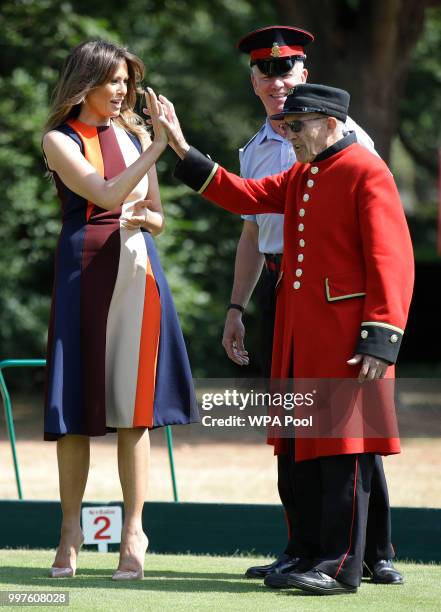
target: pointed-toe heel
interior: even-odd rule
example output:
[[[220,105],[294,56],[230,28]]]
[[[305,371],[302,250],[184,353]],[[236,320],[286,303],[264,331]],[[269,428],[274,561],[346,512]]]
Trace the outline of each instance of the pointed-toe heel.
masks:
[[[75,576],[75,571],[73,568],[69,567],[62,568],[56,567],[51,567],[49,573],[50,577],[53,578],[71,578]]]
[[[76,564],[79,552],[84,542],[84,537],[79,545],[75,550],[76,554],[75,553],[75,558],[73,563],[73,567],[56,567],[52,566],[49,571],[49,576],[52,578],[73,578],[76,573]]]
[[[118,581],[139,580],[143,580],[144,576],[144,563],[145,555],[147,551],[149,543],[148,537],[144,535],[144,542],[142,558],[142,563],[141,567],[137,570],[123,570],[117,569],[112,576],[112,580]]]
[[[112,580],[118,581],[131,580],[142,580],[144,577],[144,571],[142,570],[134,571],[116,570],[112,576]]]

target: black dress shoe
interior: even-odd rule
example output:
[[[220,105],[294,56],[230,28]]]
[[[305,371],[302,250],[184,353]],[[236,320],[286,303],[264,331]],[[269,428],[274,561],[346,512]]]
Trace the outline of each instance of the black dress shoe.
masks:
[[[287,581],[287,577],[289,574],[289,572],[285,573],[275,572],[271,572],[265,576],[264,581],[265,586],[272,588],[280,589],[285,588],[290,588]]]
[[[333,595],[357,592],[357,587],[340,582],[319,570],[314,569],[304,573],[292,573],[286,578],[289,585],[313,594],[322,595]]]
[[[404,580],[401,574],[394,566],[392,560],[387,560],[385,559],[377,561],[372,567],[364,563],[364,567],[368,569],[367,575],[371,577],[371,582],[378,584],[403,584]]]
[[[292,573],[296,573],[296,574],[308,571],[311,567],[312,563],[310,559],[299,558],[291,560],[294,562],[290,565],[286,565],[286,567],[279,571],[274,571],[268,574],[264,579],[265,586],[278,589],[292,587],[288,583],[288,578]]]
[[[294,558],[284,553],[277,559],[272,563],[267,565],[259,566],[255,566],[248,568],[245,574],[246,578],[257,578],[261,579],[266,577],[268,574],[276,572],[288,572],[292,570],[297,562],[297,558]]]

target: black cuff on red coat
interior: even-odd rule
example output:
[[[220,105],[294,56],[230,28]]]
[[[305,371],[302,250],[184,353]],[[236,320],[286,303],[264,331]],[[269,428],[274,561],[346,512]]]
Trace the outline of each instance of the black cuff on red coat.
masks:
[[[213,177],[219,165],[193,147],[191,147],[183,160],[179,160],[175,168],[174,176],[186,184],[194,190],[202,193],[208,185]]]
[[[391,364],[396,363],[403,335],[403,332],[396,327],[372,323],[366,324],[362,323],[359,340],[356,348],[355,353],[370,355],[388,362]]]

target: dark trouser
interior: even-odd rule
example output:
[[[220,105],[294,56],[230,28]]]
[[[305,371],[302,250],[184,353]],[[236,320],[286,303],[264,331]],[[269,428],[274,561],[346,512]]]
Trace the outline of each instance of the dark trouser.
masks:
[[[377,561],[381,559],[391,559],[395,557],[395,552],[391,542],[391,516],[387,484],[383,467],[382,459],[380,455],[375,455],[375,463],[372,478],[369,505],[366,538],[366,547],[364,559],[370,567]]]
[[[294,516],[296,537],[293,551],[295,556],[307,561],[309,566],[303,569],[315,568],[344,583],[357,587],[361,583],[371,481],[375,463],[375,455],[367,453],[323,457],[297,463],[295,471],[296,500]]]
[[[370,486],[371,491],[368,509],[366,537],[366,546],[364,559],[370,567],[377,561],[381,559],[392,559],[395,555],[391,540],[391,529],[390,510],[387,486],[381,456],[374,455],[372,479]],[[278,490],[284,509],[288,527],[288,541],[284,552],[294,557],[297,549],[297,538],[301,536],[306,541],[314,539],[317,524],[312,513],[309,521],[304,522],[301,535],[298,527],[299,501],[298,496],[299,484],[297,478],[299,467],[303,462],[294,462],[294,448],[291,454],[278,455]]]
[[[371,484],[371,494],[368,513],[365,560],[370,566],[380,559],[389,559],[395,556],[394,550],[391,543],[391,523],[388,491],[381,456],[376,455]],[[271,361],[274,327],[276,299],[275,288],[278,276],[277,266],[272,265],[276,260],[265,267],[263,280],[259,299],[262,316],[261,329],[261,348],[263,376],[268,379],[271,374]],[[288,526],[288,541],[285,552],[293,556],[295,547],[294,536],[295,515],[296,511],[295,484],[295,464],[293,456],[294,451],[286,455],[278,455],[278,490],[284,508]]]

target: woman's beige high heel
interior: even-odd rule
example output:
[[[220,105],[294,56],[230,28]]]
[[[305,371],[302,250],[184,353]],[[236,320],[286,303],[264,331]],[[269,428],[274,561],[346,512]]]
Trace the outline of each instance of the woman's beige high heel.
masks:
[[[136,571],[128,571],[116,570],[112,576],[112,580],[118,581],[129,580],[142,580],[144,577],[144,573],[143,569]]]
[[[112,576],[112,580],[118,581],[131,580],[142,580],[144,577],[144,571],[143,567],[144,563],[144,557],[148,547],[149,542],[147,537],[144,533],[145,542],[144,548],[142,556],[142,565],[140,569],[136,570],[116,570]]]
[[[76,571],[76,563],[78,555],[83,543],[84,537],[77,549],[75,547],[76,554],[71,567],[56,567],[52,566],[50,569],[49,574],[51,578],[74,578]]]
[[[76,568],[67,567],[65,568],[51,567],[50,570],[50,577],[53,578],[71,578],[75,576],[75,574]]]

